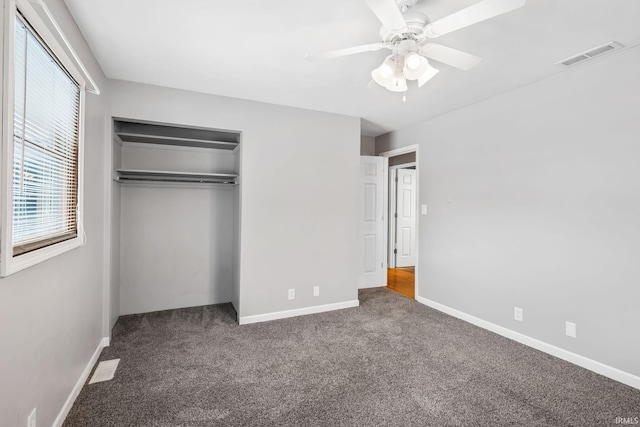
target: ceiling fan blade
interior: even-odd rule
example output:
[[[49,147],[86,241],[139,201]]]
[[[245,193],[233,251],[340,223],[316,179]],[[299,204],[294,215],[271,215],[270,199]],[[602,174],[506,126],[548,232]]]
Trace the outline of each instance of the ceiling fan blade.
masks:
[[[462,51],[438,44],[433,43],[429,43],[420,47],[419,52],[426,57],[454,67],[463,70],[468,70],[476,66],[481,60],[481,58],[471,54]]]
[[[439,71],[439,70],[429,65],[428,69],[426,71],[418,80],[418,86],[421,87],[428,81],[436,75]]]
[[[378,42],[380,43],[375,43],[357,46],[335,50],[313,55],[308,55],[305,57],[309,60],[321,60],[334,58],[358,53],[374,51],[389,47],[389,44]]]
[[[386,28],[393,31],[400,31],[406,28],[407,25],[399,8],[395,0],[365,0],[366,3],[383,25]]]
[[[494,17],[516,9],[525,5],[526,0],[484,0],[473,5],[447,16],[428,25],[425,31],[428,37],[434,38],[471,25]]]

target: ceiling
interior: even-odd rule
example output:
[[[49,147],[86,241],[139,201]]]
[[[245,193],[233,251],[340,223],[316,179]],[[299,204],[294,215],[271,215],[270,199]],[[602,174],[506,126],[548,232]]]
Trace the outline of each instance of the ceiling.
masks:
[[[617,41],[628,48],[640,43],[640,0],[531,0],[522,8],[440,37],[435,42],[482,57],[482,62],[469,72],[432,62],[441,72],[420,89],[412,81],[404,103],[401,94],[390,92],[374,83],[368,88],[371,70],[380,65],[389,51],[370,52],[322,61],[308,61],[304,55],[379,41],[380,24],[363,0],[256,0],[234,1],[208,0],[64,0],[108,78],[137,82],[361,117],[363,135],[376,136],[465,106],[564,71],[556,62],[610,41]],[[479,0],[420,0],[414,9],[424,12],[433,21],[477,2]]]

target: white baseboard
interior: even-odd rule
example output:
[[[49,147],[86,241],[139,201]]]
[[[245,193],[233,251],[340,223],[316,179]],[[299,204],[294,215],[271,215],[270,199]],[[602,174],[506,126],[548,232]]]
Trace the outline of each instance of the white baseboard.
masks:
[[[71,392],[51,427],[61,427],[72,406],[88,378],[94,365],[97,361],[103,348],[108,347],[110,343],[110,337],[103,337],[101,340]]]
[[[569,362],[630,386],[640,390],[640,377],[566,350],[511,330],[476,317],[428,299],[418,296],[417,295],[416,300],[421,303],[437,310],[518,342]]]
[[[359,306],[359,300],[351,300],[342,302],[308,307],[264,314],[239,317],[239,324],[242,325],[261,322],[298,316],[318,313]]]

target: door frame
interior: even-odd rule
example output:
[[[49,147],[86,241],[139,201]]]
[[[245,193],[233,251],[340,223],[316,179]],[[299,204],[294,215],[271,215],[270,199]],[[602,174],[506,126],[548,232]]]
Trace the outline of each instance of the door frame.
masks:
[[[418,167],[419,163],[419,145],[417,144],[407,146],[379,153],[378,156],[388,158],[410,153],[415,152],[416,160],[415,159],[416,181],[416,259],[415,274],[414,293],[416,300],[419,295],[419,255],[419,230],[420,224],[419,217],[420,207],[419,187],[420,183],[419,176],[420,172]],[[387,212],[389,212],[389,178],[388,175],[384,181],[383,193],[384,191],[384,204],[387,208]],[[390,225],[389,216],[388,213],[385,217],[385,226],[384,239],[386,247],[389,248],[389,227]],[[387,167],[386,170],[388,174],[388,171],[391,167]],[[389,264],[387,261],[387,266],[389,269]],[[390,257],[386,260],[389,261]]]
[[[412,162],[403,164],[391,166],[388,167],[388,202],[387,206],[388,228],[387,257],[388,263],[388,268],[396,268],[396,261],[394,255],[393,248],[388,243],[395,241],[396,228],[395,226],[395,218],[392,218],[391,213],[395,211],[397,199],[391,197],[391,195],[396,193],[396,183],[392,177],[397,169],[405,169],[415,167],[416,169],[416,178],[417,176],[417,162]],[[416,203],[417,201],[417,190],[416,192]],[[394,173],[390,172],[394,171]]]

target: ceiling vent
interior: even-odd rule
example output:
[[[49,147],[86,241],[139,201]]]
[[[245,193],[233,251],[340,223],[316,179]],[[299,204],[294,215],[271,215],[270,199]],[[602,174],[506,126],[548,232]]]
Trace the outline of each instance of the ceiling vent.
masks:
[[[610,42],[605,44],[591,49],[563,60],[555,64],[560,64],[569,67],[588,60],[605,54],[623,47],[623,45],[617,42]]]

